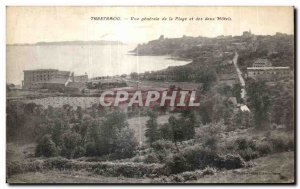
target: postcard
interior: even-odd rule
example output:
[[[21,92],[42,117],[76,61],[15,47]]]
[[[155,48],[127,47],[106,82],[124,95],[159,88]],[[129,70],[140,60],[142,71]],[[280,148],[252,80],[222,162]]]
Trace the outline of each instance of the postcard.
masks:
[[[294,7],[257,7],[143,6],[110,7],[58,6],[7,6],[6,11],[6,147],[6,182],[10,184],[72,184],[76,183],[87,184],[269,184],[279,183],[295,184],[295,64]]]

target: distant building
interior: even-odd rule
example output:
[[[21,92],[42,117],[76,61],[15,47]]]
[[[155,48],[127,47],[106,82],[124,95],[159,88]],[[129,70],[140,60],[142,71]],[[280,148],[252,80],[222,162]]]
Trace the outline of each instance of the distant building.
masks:
[[[87,88],[92,89],[101,89],[108,88],[119,87],[123,87],[127,86],[127,84],[123,77],[115,76],[102,76],[100,77],[96,77],[89,79],[89,81],[87,83]]]
[[[78,93],[85,89],[86,87],[85,82],[76,82],[70,81],[72,82],[68,82],[67,86],[65,87],[65,91],[69,92],[73,92]]]
[[[83,83],[88,82],[88,76],[86,72],[85,75],[75,76],[74,77],[74,81],[77,82],[82,82]]]
[[[242,50],[246,50],[247,48],[247,42],[235,42],[230,44],[236,49]]]
[[[258,59],[253,63],[253,67],[271,67],[272,65],[272,63],[267,59]]]
[[[267,59],[258,59],[253,63],[253,67],[247,67],[247,77],[255,79],[270,81],[273,81],[290,76],[290,68],[288,67],[273,67],[271,62]]]
[[[24,70],[24,79],[22,82],[22,88],[26,89],[41,88],[45,85],[49,84],[50,85],[56,85],[54,84],[62,85],[66,85],[67,81],[71,78],[71,72],[67,71],[60,71],[56,69],[39,69],[35,70]]]
[[[16,90],[21,89],[21,86],[20,85],[16,85],[11,83],[7,83],[6,86],[8,90]]]
[[[84,86],[85,82],[81,82],[84,80],[87,75],[83,77],[79,76],[80,77],[76,79],[81,81],[75,81],[76,76],[74,76],[74,73],[69,71],[62,71],[55,69],[39,69],[35,70],[25,70],[24,73],[24,79],[22,82],[22,88],[25,89],[45,89],[57,91],[61,91],[61,92],[70,90],[68,91],[77,91],[81,90]]]
[[[240,105],[240,110],[243,112],[251,112],[249,108],[248,109],[247,105],[242,105],[241,107]]]
[[[250,28],[249,31],[244,31],[243,33],[243,37],[251,37],[252,35]]]
[[[290,68],[288,67],[248,67],[247,70],[247,76],[250,78],[264,80],[273,81],[290,76]]]

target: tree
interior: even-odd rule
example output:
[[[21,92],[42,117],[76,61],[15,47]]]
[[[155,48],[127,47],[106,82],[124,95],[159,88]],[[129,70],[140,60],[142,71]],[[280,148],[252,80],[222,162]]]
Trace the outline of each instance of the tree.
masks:
[[[30,115],[34,114],[34,109],[38,106],[34,103],[29,103],[25,105],[24,109],[24,113],[28,115]]]
[[[242,88],[240,84],[234,84],[232,88],[232,94],[235,98],[236,96],[237,102],[239,102],[241,101],[241,90]]]
[[[150,118],[147,122],[146,125],[146,129],[145,136],[147,137],[147,141],[150,145],[154,142],[159,139],[158,125],[157,120],[157,114],[154,112],[150,111],[149,113],[148,111],[148,114]]]
[[[130,78],[133,79],[138,79],[138,73],[137,72],[133,72],[130,74]]]
[[[91,117],[92,116],[86,115],[85,115],[79,120],[80,122],[75,124],[72,129],[77,133],[81,135],[81,144],[85,144],[86,141],[88,137],[88,130],[92,128],[90,127],[93,127],[93,121]],[[98,134],[96,133],[98,132],[94,133],[94,134]]]
[[[68,131],[62,135],[63,144],[62,142],[62,150],[61,155],[66,157],[69,158],[74,158],[74,156],[77,150],[78,151],[82,149],[79,148],[81,143],[81,138],[80,134],[74,132]],[[77,156],[78,158],[78,153]]]
[[[172,130],[172,132],[173,138],[172,136],[173,141],[176,146],[178,151],[179,151],[177,144],[177,142],[183,141],[184,139],[184,133],[182,129],[181,125],[177,119],[173,116],[170,116],[169,121],[168,119],[169,123],[169,124]]]
[[[182,122],[183,125],[182,128],[184,135],[185,140],[188,140],[194,138],[195,134],[195,127],[197,127],[200,123],[200,122],[197,117],[197,116],[193,110],[187,110],[183,112]]]
[[[83,115],[82,108],[81,106],[77,106],[76,113],[78,120],[81,120]]]
[[[267,125],[269,121],[269,117],[271,105],[270,95],[270,91],[267,91],[267,87],[265,83],[266,82],[260,81],[249,80],[247,84],[247,93],[249,98],[248,99],[250,103],[251,107],[251,108],[254,112],[254,119],[255,127],[261,129],[266,128]]]
[[[197,74],[196,81],[202,83],[204,83],[203,84],[202,88],[204,92],[205,92],[209,91],[211,87],[216,80],[216,73],[213,68],[206,66],[207,67],[202,67],[196,71],[196,76]]]
[[[172,129],[169,124],[170,123],[166,123],[162,125],[161,125],[159,129],[160,137],[161,139],[173,141],[173,134]]]
[[[211,95],[203,96],[201,103],[201,106],[199,108],[199,113],[201,121],[203,124],[207,124],[212,122],[213,116],[214,99],[211,98],[212,93]]]
[[[58,152],[55,144],[52,140],[50,135],[44,135],[38,144],[35,152],[36,156],[53,157],[58,155]]]
[[[89,140],[88,146],[86,146],[86,150],[88,154],[95,154],[100,155],[98,156],[112,154],[119,150],[119,146],[127,146],[135,148],[134,144],[128,139],[134,140],[133,137],[135,137],[131,134],[126,135],[123,132],[128,129],[128,124],[126,114],[122,112],[117,111],[107,115],[104,120],[100,121],[94,121],[92,122],[88,132]],[[93,146],[97,149],[93,151]]]
[[[63,134],[68,128],[67,124],[63,121],[65,120],[58,119],[55,119],[54,121],[54,125],[52,126],[51,135],[52,139],[55,144],[59,146],[60,144],[61,146],[62,138],[61,136],[63,135]]]
[[[194,72],[192,71],[194,70],[190,67],[182,66],[178,67],[176,69],[176,81],[188,81],[189,79],[190,73]]]
[[[283,122],[286,126],[287,130],[293,130],[294,128],[294,102],[293,97],[288,97],[286,102],[284,106]]]
[[[131,129],[127,128],[123,128],[118,134],[118,137],[115,143],[114,152],[116,158],[120,159],[133,157],[135,153],[135,150],[138,145],[136,138],[134,136],[134,131]]]

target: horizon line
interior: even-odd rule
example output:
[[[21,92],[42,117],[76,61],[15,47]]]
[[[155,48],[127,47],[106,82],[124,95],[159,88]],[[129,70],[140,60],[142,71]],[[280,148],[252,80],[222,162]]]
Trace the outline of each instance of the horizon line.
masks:
[[[7,46],[26,45],[30,45],[34,46],[35,45],[43,45],[43,43],[54,43],[73,42],[108,42],[121,43],[122,45],[126,45],[130,43],[131,42],[125,42],[118,40],[79,40],[75,39],[77,40],[71,40],[53,41],[40,41],[33,43],[6,43]],[[218,35],[213,37],[205,36],[197,35],[199,36],[185,36],[184,34],[180,37],[174,37],[170,38],[166,37],[163,33],[159,36],[164,36],[165,39],[174,39],[183,38],[183,36],[188,37],[198,38],[199,37],[207,38],[211,39],[216,38],[221,36],[228,37],[234,37],[243,36],[243,34],[239,35]],[[294,34],[283,33],[281,32],[276,32],[273,34],[256,34],[251,32],[252,35],[259,36],[274,36],[278,33],[285,35],[289,35],[293,36]],[[141,44],[149,42],[155,40],[159,39],[159,37],[155,38],[157,39],[148,40],[147,42],[133,42],[131,43]],[[248,31],[243,31],[246,32],[250,32]]]

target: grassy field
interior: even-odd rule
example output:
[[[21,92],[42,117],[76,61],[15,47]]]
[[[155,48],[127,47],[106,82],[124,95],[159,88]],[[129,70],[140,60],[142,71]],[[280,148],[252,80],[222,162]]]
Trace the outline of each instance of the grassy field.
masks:
[[[107,177],[99,175],[94,175],[88,172],[78,171],[79,172],[61,171],[49,171],[45,172],[39,172],[22,174],[14,175],[9,179],[8,178],[7,182],[12,183],[148,183],[152,181],[149,178],[145,179],[130,178],[124,177]]]
[[[146,128],[146,123],[149,118],[148,116],[138,116],[140,117],[135,117],[128,119],[129,127],[130,128],[134,130],[135,134],[135,136],[140,144],[144,144],[145,140],[146,142],[146,138],[144,135]],[[161,125],[169,122],[168,121],[168,120],[171,114],[165,114],[167,115],[162,115],[158,116],[157,121],[159,125]],[[178,116],[178,114],[173,114],[174,116]]]

